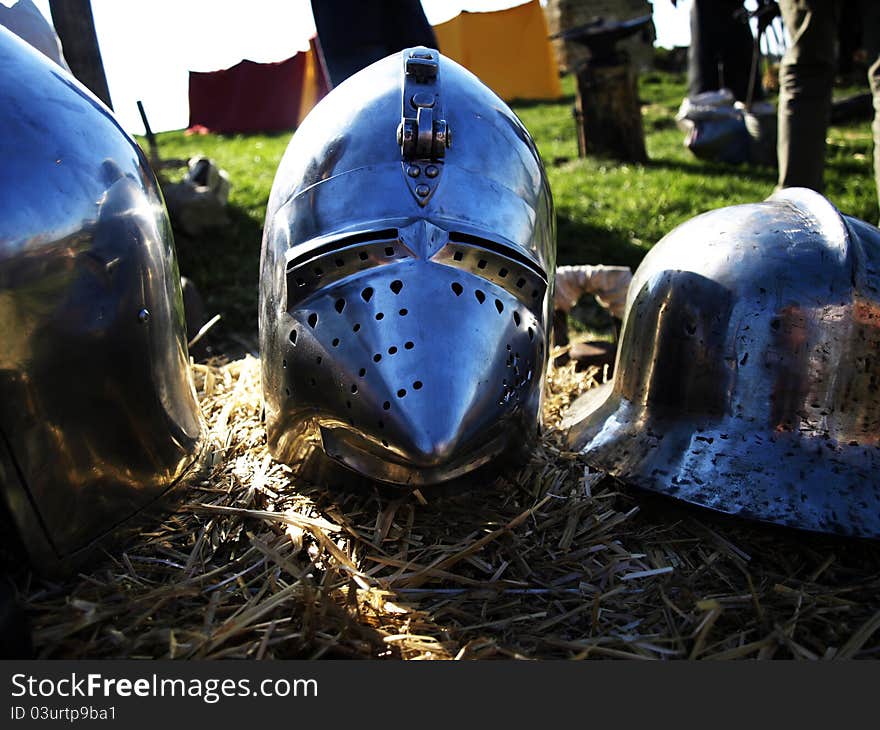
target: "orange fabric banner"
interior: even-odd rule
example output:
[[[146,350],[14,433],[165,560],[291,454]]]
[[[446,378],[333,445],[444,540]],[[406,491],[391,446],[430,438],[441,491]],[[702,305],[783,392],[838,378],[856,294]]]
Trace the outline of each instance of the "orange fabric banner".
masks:
[[[550,42],[545,16],[538,0],[531,1],[509,9],[491,12],[463,12],[447,22],[434,26],[440,51],[470,70],[505,100],[520,99],[557,99],[562,94],[558,71]]]

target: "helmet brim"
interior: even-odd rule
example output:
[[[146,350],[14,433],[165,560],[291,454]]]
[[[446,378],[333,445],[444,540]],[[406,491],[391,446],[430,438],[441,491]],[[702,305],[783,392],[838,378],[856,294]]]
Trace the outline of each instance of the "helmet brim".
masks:
[[[766,432],[757,430],[744,419],[729,415],[712,419],[684,418],[640,406],[621,397],[610,383],[588,392],[573,403],[563,423],[568,447],[581,453],[589,466],[606,472],[631,485],[726,514],[812,531],[867,538],[880,538],[880,450],[870,445],[846,445],[793,431]]]

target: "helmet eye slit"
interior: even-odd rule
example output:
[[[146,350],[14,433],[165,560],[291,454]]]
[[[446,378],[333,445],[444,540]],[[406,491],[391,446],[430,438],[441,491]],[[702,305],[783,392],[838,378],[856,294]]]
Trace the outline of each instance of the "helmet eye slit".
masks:
[[[289,250],[286,271],[288,312],[292,312],[298,304],[317,291],[363,271],[401,262],[416,255],[402,241],[397,228],[353,235],[318,245],[301,254],[293,255],[296,247]],[[392,291],[398,294],[404,285],[399,279],[392,282]]]
[[[431,261],[465,271],[498,286],[516,297],[523,305],[530,306],[542,296],[547,287],[547,277],[542,267],[526,255],[510,245],[468,234],[453,231],[449,235],[449,243],[432,256]]]

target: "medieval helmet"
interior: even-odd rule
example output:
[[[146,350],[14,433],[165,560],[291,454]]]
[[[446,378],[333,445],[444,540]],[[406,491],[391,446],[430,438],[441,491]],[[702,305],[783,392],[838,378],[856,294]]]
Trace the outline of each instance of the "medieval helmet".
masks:
[[[419,46],[383,59],[346,80],[316,106],[293,137],[277,172],[268,206],[261,260],[260,345],[268,443],[275,458],[295,465],[320,452],[368,478],[399,484],[429,484],[453,479],[514,448],[523,450],[537,435],[545,369],[555,253],[555,219],[545,171],[533,141],[509,107],[467,70],[433,50]]]
[[[0,495],[36,567],[52,571],[76,561],[95,542],[144,509],[186,473],[197,458],[202,444],[202,422],[189,369],[180,286],[171,229],[156,181],[136,143],[123,132],[109,110],[71,76],[15,36],[0,27],[0,156],[4,160],[0,180]]]
[[[819,193],[797,188],[781,191],[764,202],[723,208],[699,216],[673,230],[648,253],[631,283],[613,382],[585,395],[573,405],[567,421],[569,443],[590,464],[635,485],[719,511],[788,526],[845,535],[880,537],[880,230],[841,214]]]

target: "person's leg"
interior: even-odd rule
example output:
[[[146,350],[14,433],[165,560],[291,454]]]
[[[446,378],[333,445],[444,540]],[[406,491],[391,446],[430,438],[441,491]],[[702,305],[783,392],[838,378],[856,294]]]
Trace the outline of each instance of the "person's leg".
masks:
[[[873,0],[861,0],[861,16],[863,39],[862,46],[866,51],[869,63],[868,78],[873,97],[874,117],[872,126],[874,150],[874,171],[878,194],[880,200],[880,4]]]
[[[875,181],[878,193],[878,203],[880,203],[880,54],[874,57],[874,62],[869,69],[868,76],[873,98],[874,116],[872,124],[872,131],[874,151],[873,157],[874,161],[874,169]]]
[[[713,5],[712,0],[693,0],[690,13],[691,42],[688,51],[688,96],[692,98],[700,93],[719,90],[719,59],[717,31],[718,21],[717,9]]]
[[[719,31],[717,40],[718,50],[722,64],[724,85],[732,90],[736,99],[744,103],[748,100],[749,83],[751,78],[755,39],[750,26],[745,20],[737,17],[737,12],[743,10],[743,0],[720,0],[715,3],[714,13],[718,16]],[[755,81],[753,95],[753,100],[759,100],[763,98],[760,75],[755,67]]]
[[[780,86],[778,120],[779,187],[803,186],[819,191],[823,188],[825,141],[831,108],[831,96],[835,65],[835,45],[839,2],[835,0],[780,0],[780,9],[791,43],[782,60],[779,77]]]

